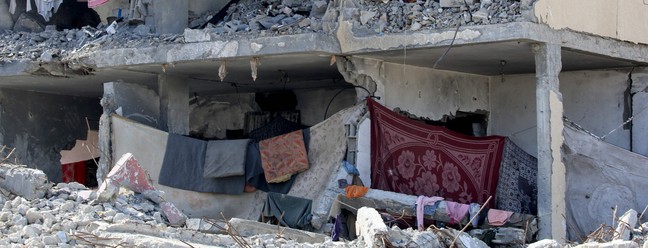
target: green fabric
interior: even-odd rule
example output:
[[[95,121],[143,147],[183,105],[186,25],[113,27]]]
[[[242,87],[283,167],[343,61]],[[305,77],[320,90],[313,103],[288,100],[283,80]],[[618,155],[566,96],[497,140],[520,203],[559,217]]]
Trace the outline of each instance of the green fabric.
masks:
[[[312,206],[312,200],[281,194],[273,192],[269,192],[263,211],[263,216],[272,216],[279,220],[281,224],[290,227],[305,230],[311,229],[311,225],[310,222],[312,218],[311,210]]]

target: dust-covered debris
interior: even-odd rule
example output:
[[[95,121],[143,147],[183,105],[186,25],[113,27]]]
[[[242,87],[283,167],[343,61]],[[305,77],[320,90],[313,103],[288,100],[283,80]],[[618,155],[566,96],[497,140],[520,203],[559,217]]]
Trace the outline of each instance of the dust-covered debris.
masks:
[[[469,1],[457,1],[461,4],[444,7],[437,1],[429,0],[407,1],[395,0],[387,1],[361,0],[359,11],[355,14],[358,24],[376,33],[397,33],[405,31],[414,31],[428,29],[439,29],[467,25],[477,25],[506,23],[518,21],[531,21],[524,17],[523,12],[531,9],[533,0],[495,0]]]

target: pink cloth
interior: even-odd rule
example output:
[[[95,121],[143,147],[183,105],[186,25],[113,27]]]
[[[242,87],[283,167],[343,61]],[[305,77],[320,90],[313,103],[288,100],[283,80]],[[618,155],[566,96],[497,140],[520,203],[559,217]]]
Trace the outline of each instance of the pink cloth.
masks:
[[[458,223],[465,217],[468,212],[470,206],[466,204],[458,203],[456,202],[446,201],[447,211],[450,218],[450,224]]]
[[[494,226],[501,226],[505,224],[509,219],[513,213],[514,212],[506,211],[502,210],[490,209],[488,213],[487,218],[489,225]]]
[[[111,0],[88,0],[88,7],[90,8],[94,8],[104,4],[110,1]]]
[[[416,208],[417,220],[418,230],[423,230],[424,228],[424,207],[428,205],[432,205],[436,202],[444,199],[441,197],[431,197],[419,196],[417,199],[416,204]]]

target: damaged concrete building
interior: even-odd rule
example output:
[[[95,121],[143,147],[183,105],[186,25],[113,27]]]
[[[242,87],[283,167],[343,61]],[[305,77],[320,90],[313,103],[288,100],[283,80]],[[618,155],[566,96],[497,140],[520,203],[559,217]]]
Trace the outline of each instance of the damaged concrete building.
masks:
[[[537,170],[532,171],[538,232],[532,239],[577,240],[595,231],[602,224],[613,227],[615,214],[647,207],[648,198],[640,192],[648,186],[645,165],[648,160],[648,112],[648,14],[648,3],[642,0],[323,0],[312,1],[264,0],[213,1],[205,0],[90,0],[84,1],[0,0],[1,37],[0,52],[0,145],[15,148],[11,161],[44,171],[51,182],[79,182],[93,188],[100,185],[123,154],[132,154],[165,198],[189,217],[259,219],[269,193],[252,189],[240,194],[221,194],[169,186],[186,180],[189,185],[195,172],[164,169],[173,138],[178,135],[204,141],[251,139],[255,131],[279,120],[304,130],[309,169],[293,176],[287,195],[312,200],[312,229],[322,231],[336,207],[340,209],[341,180],[355,185],[342,165],[345,160],[356,166],[363,185],[371,188],[365,197],[409,208],[416,203],[416,196],[384,191],[372,179],[374,142],[368,100],[421,124],[444,127],[467,137],[504,137],[524,153],[537,158]],[[245,153],[246,146],[229,148],[232,153]],[[504,170],[495,175],[502,181]],[[486,196],[477,203],[487,205]]]

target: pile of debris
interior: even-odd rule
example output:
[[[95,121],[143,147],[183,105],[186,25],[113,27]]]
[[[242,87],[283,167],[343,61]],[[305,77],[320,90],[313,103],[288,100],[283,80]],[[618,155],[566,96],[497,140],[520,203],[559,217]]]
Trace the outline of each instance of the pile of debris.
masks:
[[[152,33],[150,28],[145,25],[132,26],[125,22],[119,22],[107,27],[101,24],[98,28],[94,28],[87,26],[81,29],[74,29],[61,31],[57,31],[55,26],[51,25],[47,26],[43,32],[23,32],[5,31],[0,34],[0,38],[4,41],[0,46],[0,61],[25,60],[44,62],[48,62],[59,61],[69,55],[83,51],[88,52],[101,48],[104,49],[128,47],[132,48],[182,42],[183,40],[182,35],[160,34]]]
[[[116,164],[97,191],[76,183],[60,183],[53,186],[42,171],[9,164],[0,164],[0,206],[0,247],[37,247],[110,246],[169,247],[231,246],[248,247],[457,247],[484,248],[489,246],[480,240],[487,234],[473,231],[466,232],[448,228],[437,228],[432,226],[426,230],[402,229],[396,226],[388,227],[383,216],[373,208],[364,207],[358,208],[355,224],[355,232],[358,238],[352,241],[333,241],[330,237],[336,228],[331,224],[326,225],[320,234],[248,220],[233,218],[228,220],[224,215],[221,220],[188,218],[172,204],[164,200],[164,194],[153,187],[147,174],[131,154],[125,154]],[[619,218],[616,230],[603,227],[590,235],[588,240],[578,247],[639,247],[648,233],[648,222],[635,228],[638,219],[636,211],[631,210]],[[493,244],[503,244],[527,235],[517,228],[499,228],[490,239]],[[557,241],[544,240],[529,245],[529,247],[562,247]],[[522,237],[517,244],[525,245]]]
[[[312,1],[280,0],[243,0],[237,3],[233,3],[228,6],[225,13],[219,13],[209,12],[198,18],[194,18],[190,23],[189,27],[196,28],[205,28],[218,34],[251,33],[255,33],[259,32],[262,35],[285,34],[296,34],[322,31],[322,27],[321,20],[325,15],[328,5],[327,1],[320,0]]]
[[[363,26],[376,33],[397,33],[410,30],[415,31],[425,29],[438,29],[461,26],[505,23],[519,21],[530,21],[523,13],[532,9],[533,0],[483,0],[479,1],[471,0],[445,0],[437,1],[427,0],[399,1],[363,0],[358,14],[355,19]]]

